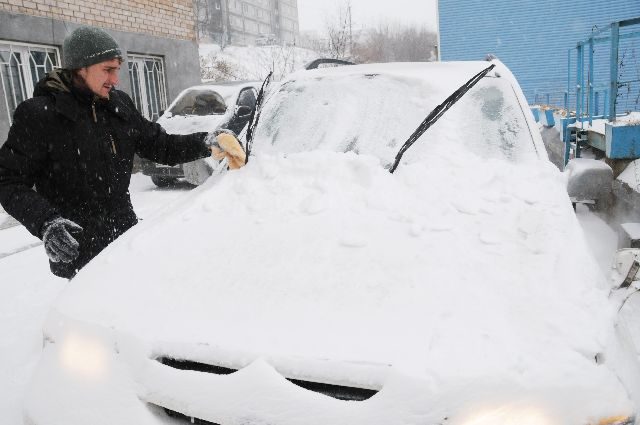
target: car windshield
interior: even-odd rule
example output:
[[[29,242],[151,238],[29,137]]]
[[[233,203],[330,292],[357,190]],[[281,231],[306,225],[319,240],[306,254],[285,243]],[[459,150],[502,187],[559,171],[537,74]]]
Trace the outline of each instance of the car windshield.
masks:
[[[434,79],[408,78],[382,74],[353,74],[349,75],[331,75],[285,82],[265,103],[255,138],[255,148],[287,153],[318,149],[372,154],[378,157],[384,165],[390,165],[402,145],[427,115],[432,110],[458,87],[440,87]],[[501,157],[513,161],[536,157],[535,146],[520,105],[508,81],[501,78],[484,78],[436,122],[407,153],[403,159],[410,162],[427,158],[433,149],[462,149],[487,158]]]
[[[214,91],[201,89],[192,89],[185,92],[169,110],[172,115],[179,115],[183,116],[192,115],[203,116],[207,115],[224,114],[226,110],[226,105],[222,96]]]

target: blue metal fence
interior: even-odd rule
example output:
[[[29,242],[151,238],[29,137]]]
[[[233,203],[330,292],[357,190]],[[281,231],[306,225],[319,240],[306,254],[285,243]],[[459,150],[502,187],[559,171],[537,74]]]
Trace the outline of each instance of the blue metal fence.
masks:
[[[563,107],[567,110],[574,109],[577,120],[592,122],[594,116],[603,115],[611,121],[615,121],[617,113],[621,113],[640,110],[640,63],[636,55],[637,42],[640,37],[640,17],[614,22],[601,29],[594,28],[591,35],[585,40],[578,42],[576,46],[568,51],[568,67],[567,90]],[[595,72],[603,69],[597,63],[608,63],[608,72]],[[575,66],[572,66],[572,57],[575,57]]]
[[[567,118],[563,120],[563,140],[565,144],[564,163],[569,161],[571,145],[575,145],[575,156],[580,157],[580,144],[591,139],[582,125],[572,131],[570,124],[587,122],[592,125],[594,119],[606,119],[610,122],[614,122],[618,116],[628,112],[640,110],[640,62],[637,58],[636,50],[640,41],[640,17],[613,22],[602,28],[593,27],[590,37],[577,43],[574,48],[568,50],[567,57],[568,66],[567,81],[567,89],[564,96],[564,108],[567,113]],[[629,147],[629,140],[613,140],[613,135],[607,134],[604,148],[598,145],[598,149],[606,149],[606,156],[613,158],[619,154],[623,157],[636,149],[635,145]],[[613,147],[619,150],[614,153]]]

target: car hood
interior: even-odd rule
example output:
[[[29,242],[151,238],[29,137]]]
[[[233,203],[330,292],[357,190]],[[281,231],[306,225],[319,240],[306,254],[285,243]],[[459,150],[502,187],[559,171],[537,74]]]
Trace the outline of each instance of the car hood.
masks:
[[[168,134],[191,134],[197,132],[211,132],[217,129],[220,124],[227,116],[227,114],[198,116],[194,115],[187,116],[177,115],[167,116],[169,115],[165,114],[158,119],[157,123],[163,127]]]
[[[72,280],[56,304],[56,311],[71,319],[129,334],[155,348],[158,356],[166,349],[184,358],[198,356],[193,346],[208,346],[225,353],[225,364],[247,365],[258,358],[309,360],[307,367],[327,362],[391,367],[396,372],[433,383],[467,383],[508,382],[524,394],[540,394],[552,404],[560,397],[564,408],[582,412],[586,403],[601,416],[628,407],[624,391],[610,368],[596,364],[596,354],[606,352],[613,339],[614,307],[609,303],[601,272],[586,250],[583,235],[572,210],[560,173],[548,162],[534,159],[516,163],[503,159],[482,158],[454,147],[433,153],[433,161],[404,166],[390,175],[373,156],[315,151],[289,155],[258,155],[244,168],[208,182],[137,226],[110,246]],[[322,369],[304,373],[322,375]]]

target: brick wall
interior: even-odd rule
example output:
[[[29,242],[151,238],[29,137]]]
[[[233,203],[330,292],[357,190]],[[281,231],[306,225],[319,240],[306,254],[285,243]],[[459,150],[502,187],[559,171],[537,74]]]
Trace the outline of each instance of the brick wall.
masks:
[[[128,32],[134,32],[170,38],[189,40],[195,40],[195,21],[192,0],[39,0],[35,1],[27,0],[0,0],[0,11],[4,11],[35,16],[45,17]]]

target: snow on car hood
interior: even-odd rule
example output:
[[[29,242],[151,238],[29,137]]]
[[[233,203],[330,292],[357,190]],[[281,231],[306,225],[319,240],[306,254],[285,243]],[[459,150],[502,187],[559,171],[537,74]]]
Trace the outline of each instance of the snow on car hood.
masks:
[[[490,382],[507,383],[508,394],[534,394],[567,412],[602,416],[629,410],[626,394],[607,366],[597,366],[594,358],[612,342],[614,313],[597,266],[589,255],[559,174],[549,162],[533,159],[517,164],[501,159],[487,159],[455,146],[435,151],[429,161],[401,166],[395,174],[389,174],[374,156],[316,151],[286,155],[257,155],[242,169],[209,181],[126,233],[73,279],[57,303],[56,310],[67,317],[129,334],[150,344],[207,345],[267,358],[315,359],[388,365],[399,373],[430,382],[435,395],[443,384],[459,383],[469,394]]]

